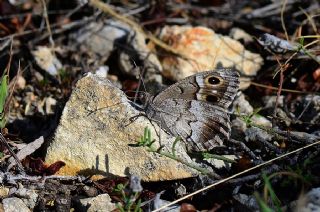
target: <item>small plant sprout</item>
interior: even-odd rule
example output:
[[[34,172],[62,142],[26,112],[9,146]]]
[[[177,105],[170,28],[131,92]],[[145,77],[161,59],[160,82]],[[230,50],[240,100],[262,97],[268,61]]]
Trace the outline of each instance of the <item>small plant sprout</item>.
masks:
[[[137,145],[135,146],[140,146],[147,147],[147,151],[160,154],[161,155],[167,157],[185,165],[196,170],[205,175],[207,175],[213,178],[217,179],[221,179],[222,178],[218,175],[214,173],[209,171],[205,168],[200,167],[196,165],[190,163],[182,159],[176,155],[176,147],[177,143],[182,139],[178,137],[177,137],[173,143],[172,147],[171,148],[171,152],[167,152],[163,151],[163,147],[157,148],[153,145],[155,141],[155,140],[151,138],[151,133],[150,129],[146,127],[144,131],[144,135],[137,141]]]
[[[240,114],[239,108],[237,108],[237,112],[240,118],[241,119],[245,122],[248,127],[253,126],[254,124],[253,119],[252,121],[252,117],[257,116],[259,116],[258,112],[259,113],[261,109],[261,108],[254,109],[254,111],[250,114]]]
[[[228,163],[235,163],[236,161],[220,155],[213,154],[206,152],[202,153],[203,160],[204,159],[215,159],[224,161]]]
[[[141,206],[141,200],[139,199],[138,198],[140,194],[143,190],[143,188],[141,185],[141,178],[138,176],[132,175],[130,178],[129,188],[127,188],[127,184],[118,184],[114,190],[116,192],[121,194],[123,205],[117,204],[118,209],[122,212],[131,211],[138,212],[142,211]]]
[[[175,147],[176,149],[176,145],[180,140],[181,142],[181,137],[178,136],[173,143],[171,150],[172,152],[172,154],[175,158],[176,156],[176,150]]]
[[[139,140],[137,143],[138,147],[139,146],[151,147],[152,145],[155,141],[156,140],[152,140],[151,137],[151,132],[149,128],[148,130],[147,126],[144,130],[144,134]]]

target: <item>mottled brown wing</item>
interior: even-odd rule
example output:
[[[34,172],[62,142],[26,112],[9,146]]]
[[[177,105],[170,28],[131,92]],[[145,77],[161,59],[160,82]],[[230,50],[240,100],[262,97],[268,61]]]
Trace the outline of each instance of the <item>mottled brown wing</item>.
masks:
[[[153,102],[155,104],[161,104],[162,101],[166,99],[176,99],[197,100],[220,106],[224,108],[228,108],[233,100],[234,96],[235,96],[239,86],[239,74],[233,69],[215,69],[217,70],[203,72],[190,76],[170,86],[166,89],[154,97]]]
[[[149,108],[153,111],[148,112],[147,114],[152,120],[156,120],[160,126],[174,136],[180,136],[187,144],[188,150],[201,151],[209,150],[217,146],[223,145],[223,140],[229,138],[230,126],[229,116],[223,108],[204,102],[195,100],[175,99],[165,99],[161,105],[153,105]]]

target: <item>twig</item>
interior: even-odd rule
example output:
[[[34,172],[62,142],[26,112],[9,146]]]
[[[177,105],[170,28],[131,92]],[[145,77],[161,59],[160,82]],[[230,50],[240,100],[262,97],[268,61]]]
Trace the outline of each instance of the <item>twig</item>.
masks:
[[[277,115],[278,100],[279,100],[282,88],[284,77],[283,71],[284,72],[286,68],[287,67],[282,67],[280,63],[280,76],[279,85],[276,98],[275,105],[274,109],[272,122],[272,126],[275,126],[275,119]]]
[[[281,15],[281,21],[282,27],[284,31],[286,38],[287,41],[289,41],[289,38],[286,28],[284,21],[284,12],[287,4],[287,0],[283,0],[282,2]]]
[[[313,101],[314,95],[312,95],[312,97],[308,102],[307,104],[297,118],[296,121],[300,120],[303,115],[309,107],[312,101]]]
[[[2,75],[3,77],[6,73],[9,77],[11,67],[12,57],[13,41],[13,36],[11,36],[11,42],[9,54],[9,60],[5,70]]]
[[[84,3],[86,4],[80,4],[75,8],[68,12],[63,18],[63,19],[67,19],[71,17],[71,16],[77,12],[88,3]]]
[[[51,33],[56,34],[64,32],[64,31],[72,29],[72,28],[84,25],[88,22],[95,19],[97,17],[95,16],[91,16],[88,18],[72,22],[68,24],[62,25],[62,27],[60,23],[55,23],[50,26],[56,30]],[[38,29],[29,30],[19,33],[12,34],[8,36],[2,37],[1,36],[0,41],[23,36],[34,33],[41,32],[44,30],[41,28],[36,28]],[[41,37],[42,39],[37,39],[38,40],[42,40],[43,38],[44,36],[44,38],[49,36],[48,32],[47,35],[42,35]]]
[[[59,34],[71,29],[75,28],[76,27],[82,26],[95,19],[96,17],[96,15],[95,15],[88,18],[72,22],[71,23],[60,26],[62,24],[55,24],[51,26],[55,26],[55,28],[52,32],[53,35]],[[46,38],[51,35],[48,33],[44,33],[39,37],[38,37],[32,41],[33,43],[34,44],[35,44],[42,40]],[[20,36],[20,34],[16,35],[19,36]],[[40,28],[39,31],[41,31]]]
[[[282,3],[279,1],[275,1],[274,3],[267,5],[261,8],[256,9],[251,12],[248,17],[251,18],[264,18],[270,16],[277,15],[282,12],[281,11],[280,7]],[[295,0],[289,0],[287,3],[287,5],[292,6],[293,3],[295,3]]]
[[[320,95],[320,93],[315,92],[311,92],[301,91],[289,89],[283,89],[283,87],[281,91],[284,92],[292,93],[305,94],[311,94]],[[249,83],[257,87],[267,88],[268,89],[277,91],[280,90],[276,87],[271,86],[267,85],[264,85],[259,83],[253,82],[251,82]]]
[[[259,136],[257,136],[256,140],[260,142],[265,146],[277,154],[280,154],[281,152],[278,147],[277,147],[270,142],[264,139]],[[286,137],[278,135],[278,134],[273,131],[273,128],[270,128],[255,124],[256,123],[250,123],[249,125],[257,128],[267,132],[268,133],[275,136],[278,139],[286,139]]]
[[[10,82],[9,87],[9,92],[11,89],[11,91],[5,102],[4,111],[5,114],[9,114],[10,112],[10,103],[12,99],[15,87],[18,80],[18,76],[21,74],[21,68],[20,59],[18,63],[18,68],[17,75],[14,77],[12,85]]]
[[[273,162],[283,158],[287,157],[303,150],[311,147],[320,144],[320,140],[316,142],[308,145],[304,147],[299,148],[293,151],[282,155],[278,157],[272,159],[256,166],[250,168],[246,170],[231,176],[212,184],[194,192],[183,197],[174,201],[155,210],[153,211],[156,212],[160,211],[181,201],[189,198],[204,191],[212,188],[223,183],[235,178],[244,174],[252,171],[269,164],[273,163]]]
[[[0,131],[0,141],[8,150],[11,155],[16,161],[18,168],[19,169],[21,173],[25,173],[25,171],[23,167],[23,166],[18,158],[14,152],[9,145],[4,137]]]
[[[233,179],[225,183],[229,184],[228,185],[232,184],[233,185],[243,185],[243,183],[250,181],[259,179],[261,177],[261,173],[257,173],[259,174],[254,174],[246,176],[244,176],[240,178]],[[280,167],[276,165],[272,165],[272,166],[266,169],[267,170],[262,170],[263,173],[270,174],[276,171],[280,170]]]
[[[245,151],[245,153],[247,153],[251,158],[252,159],[253,159],[256,164],[259,164],[263,162],[262,160],[257,157],[259,156],[256,156],[243,142],[233,139],[228,140],[232,143],[234,143],[236,145],[240,146],[243,151]]]
[[[312,18],[303,8],[299,7],[299,8],[307,18],[307,19],[310,23],[311,26],[313,30],[317,35],[318,32],[317,27],[315,22]]]
[[[273,129],[274,131],[280,135],[290,137],[295,140],[301,141],[309,144],[318,140],[320,140],[320,137],[318,136],[317,136],[303,132],[291,131],[284,131],[277,129]]]
[[[41,0],[41,2],[43,6],[43,15],[45,19],[47,28],[49,35],[49,41],[51,45],[51,47],[53,50],[55,45],[52,37],[52,34],[50,25],[48,16],[46,4],[45,0]]]
[[[48,179],[56,179],[68,181],[71,180],[79,180],[80,182],[87,178],[83,177],[84,176],[59,176],[55,175],[49,176],[30,176],[25,174],[19,175],[13,175],[10,173],[6,173],[5,172],[7,181],[11,181],[13,182],[17,180],[18,180],[37,181],[42,180],[42,184],[43,183]]]
[[[12,43],[13,36],[11,36],[7,39],[2,43],[1,42],[0,51],[2,51],[11,43]]]
[[[167,157],[185,165],[198,171],[203,174],[216,179],[221,179],[221,178],[218,174],[208,171],[208,169],[197,166],[187,162],[184,160],[174,155],[163,151],[159,151],[159,150],[152,146],[149,146],[147,150],[150,152],[158,153],[159,154]]]

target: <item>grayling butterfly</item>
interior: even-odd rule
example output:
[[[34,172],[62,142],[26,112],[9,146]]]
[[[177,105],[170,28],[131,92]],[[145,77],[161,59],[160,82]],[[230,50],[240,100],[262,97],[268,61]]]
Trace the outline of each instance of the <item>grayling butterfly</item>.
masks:
[[[219,69],[215,70],[202,72],[188,77],[170,86],[161,92],[154,96],[147,93],[141,95],[139,99],[143,102],[143,107],[147,117],[156,122],[167,132],[174,136],[180,136],[186,142],[188,149],[196,151],[206,151],[218,146],[223,145],[223,140],[229,138],[231,128],[230,124],[229,115],[227,111],[235,96],[239,86],[239,74],[233,69]]]

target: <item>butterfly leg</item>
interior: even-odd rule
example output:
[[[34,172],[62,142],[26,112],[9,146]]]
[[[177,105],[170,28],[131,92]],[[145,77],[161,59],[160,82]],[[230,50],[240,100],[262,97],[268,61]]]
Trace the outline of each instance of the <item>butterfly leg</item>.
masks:
[[[140,113],[137,115],[133,116],[129,118],[129,123],[124,124],[123,127],[127,127],[128,126],[139,118],[139,117],[143,116],[147,117],[146,116],[144,113]]]
[[[159,142],[160,146],[162,146],[161,143],[162,143],[161,140],[161,129],[163,129],[163,120],[162,115],[160,115],[161,119],[160,118],[161,122],[160,120],[159,131]]]
[[[139,113],[138,115],[133,116],[129,118],[129,120],[131,123],[138,119],[138,118],[142,116],[146,117],[147,116],[143,113]]]

